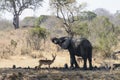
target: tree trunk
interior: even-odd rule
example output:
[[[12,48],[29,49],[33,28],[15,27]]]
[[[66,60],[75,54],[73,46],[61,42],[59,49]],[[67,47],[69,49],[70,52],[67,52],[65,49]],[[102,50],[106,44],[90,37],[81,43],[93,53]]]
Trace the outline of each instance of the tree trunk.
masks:
[[[16,30],[17,29],[19,28],[19,15],[17,14],[15,14],[13,20],[13,24]]]

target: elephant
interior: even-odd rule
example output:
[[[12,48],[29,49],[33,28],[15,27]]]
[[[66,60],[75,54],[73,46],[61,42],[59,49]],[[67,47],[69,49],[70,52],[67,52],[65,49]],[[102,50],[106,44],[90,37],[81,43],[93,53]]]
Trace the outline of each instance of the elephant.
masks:
[[[63,49],[65,49],[69,51],[70,57],[70,67],[73,68],[79,68],[79,67],[75,58],[75,56],[81,56],[84,62],[83,66],[83,70],[84,68],[86,71],[87,67],[87,58],[89,62],[89,69],[90,69],[94,68],[92,66],[92,45],[90,41],[85,38],[75,38],[66,36],[64,37],[57,38],[55,37],[51,38],[51,40],[54,44],[58,45]]]

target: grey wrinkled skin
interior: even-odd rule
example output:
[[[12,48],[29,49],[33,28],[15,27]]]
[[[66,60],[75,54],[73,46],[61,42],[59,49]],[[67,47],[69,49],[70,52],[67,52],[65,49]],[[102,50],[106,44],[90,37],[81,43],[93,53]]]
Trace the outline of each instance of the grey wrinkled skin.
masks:
[[[69,37],[63,37],[57,38],[55,37],[51,39],[53,43],[59,45],[61,48],[66,49],[69,51],[70,56],[70,60],[71,68],[76,67],[74,68],[78,68],[79,67],[76,61],[75,56],[81,56],[82,57],[84,62],[83,67],[86,71],[87,67],[87,59],[89,62],[89,68],[92,69],[92,46],[90,42],[88,42],[90,41],[85,38],[81,38],[77,39]]]

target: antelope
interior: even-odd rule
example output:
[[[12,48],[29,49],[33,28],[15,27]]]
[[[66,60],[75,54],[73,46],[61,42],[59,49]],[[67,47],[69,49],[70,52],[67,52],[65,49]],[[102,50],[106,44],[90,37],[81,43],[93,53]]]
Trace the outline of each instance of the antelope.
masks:
[[[46,60],[48,59],[44,60],[39,60],[39,68],[43,65],[48,65],[49,69],[50,67],[50,66],[54,61],[56,59],[56,55],[54,55],[52,54],[53,59],[51,60]]]

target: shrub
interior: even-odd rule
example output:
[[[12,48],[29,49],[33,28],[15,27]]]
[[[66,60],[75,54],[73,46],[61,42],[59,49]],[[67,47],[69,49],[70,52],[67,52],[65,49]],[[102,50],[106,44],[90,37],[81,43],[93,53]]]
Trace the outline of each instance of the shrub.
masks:
[[[29,45],[31,47],[35,50],[40,50],[40,48],[42,40],[44,40],[44,43],[46,38],[47,38],[48,33],[46,29],[44,28],[42,28],[38,26],[36,27],[31,29],[29,32],[28,39],[27,37],[28,41],[27,39],[28,42],[27,42]]]
[[[73,30],[75,34],[80,36],[83,37],[87,38],[91,41],[93,46],[96,47],[97,52],[101,52],[101,55],[104,57],[110,57],[112,52],[113,52],[112,49],[113,46],[116,46],[117,43],[120,30],[119,28],[114,26],[110,21],[109,18],[107,18],[103,16],[98,16],[100,17],[96,17],[90,21],[85,20],[80,22],[81,21],[76,22],[74,25],[74,26]]]
[[[35,24],[37,26],[38,26],[42,23],[47,19],[47,16],[46,15],[42,15],[36,19]]]
[[[22,49],[21,47],[21,55],[27,55],[31,53],[31,50],[27,48],[23,47]]]
[[[90,37],[94,39],[95,44],[93,45],[97,46],[98,50],[104,53],[100,54],[104,57],[110,57],[112,52],[113,52],[112,49],[112,47],[116,45],[118,40],[116,33],[116,30],[114,26],[109,20],[108,18],[104,17],[98,17],[94,19],[90,24],[90,29],[89,29],[91,33],[89,34],[91,34]]]
[[[89,32],[90,34],[88,27],[88,23],[83,21],[84,22],[77,23],[77,24],[73,29],[73,30],[75,34],[76,35],[80,35],[82,37],[87,37],[87,39],[89,35],[90,37]]]
[[[99,44],[98,46],[100,50],[104,52],[102,55],[104,56],[102,57],[110,57],[112,52],[113,52],[111,48],[112,48],[112,46],[116,45],[117,41],[116,36],[115,38],[115,34],[110,32],[108,35],[102,35],[103,34],[105,33],[101,33],[101,37],[100,36],[98,40]]]
[[[17,41],[16,41],[12,39],[11,42],[11,47],[12,45],[15,49],[17,46]]]

